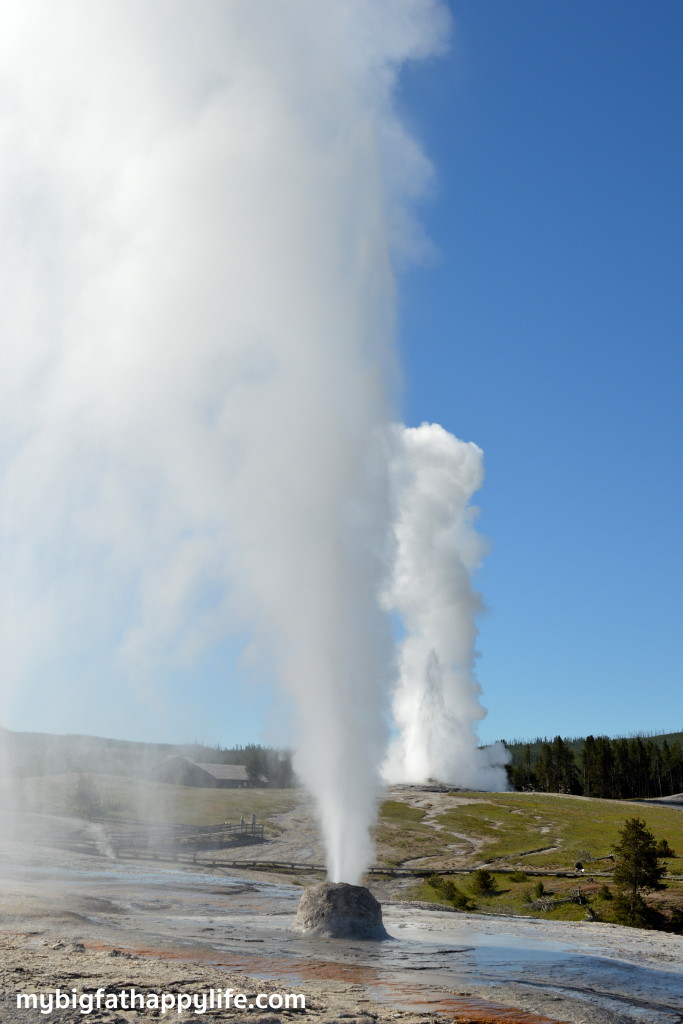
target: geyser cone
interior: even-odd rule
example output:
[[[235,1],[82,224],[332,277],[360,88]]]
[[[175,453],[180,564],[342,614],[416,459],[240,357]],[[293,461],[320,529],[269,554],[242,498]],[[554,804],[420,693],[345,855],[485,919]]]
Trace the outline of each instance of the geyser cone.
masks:
[[[389,938],[382,921],[381,905],[366,887],[342,883],[325,882],[306,889],[301,899],[293,926],[293,930],[319,936],[337,938],[383,939]]]

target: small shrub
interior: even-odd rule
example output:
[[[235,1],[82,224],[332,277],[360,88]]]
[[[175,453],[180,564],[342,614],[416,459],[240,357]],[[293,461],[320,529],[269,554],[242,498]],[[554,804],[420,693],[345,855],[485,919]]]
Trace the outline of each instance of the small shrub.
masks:
[[[671,849],[666,839],[660,839],[656,845],[656,854],[658,858],[676,857],[675,851]]]
[[[441,895],[446,899],[451,899],[453,895],[459,891],[455,883],[450,879],[443,879],[440,889]]]
[[[456,886],[455,883],[449,880],[443,887],[443,894],[445,898],[455,909],[464,910],[473,909],[474,905],[468,895]]]
[[[474,905],[470,899],[452,880],[436,874],[427,877],[427,882],[436,893],[456,909],[463,910],[473,909]]]
[[[523,871],[519,870],[515,870],[508,876],[511,882],[519,883],[528,881],[528,875]]]
[[[546,891],[543,883],[540,879],[534,886],[532,891],[534,899],[539,899],[546,895]]]
[[[495,894],[498,890],[496,881],[492,873],[484,869],[475,870],[470,881],[470,887],[472,892],[478,895],[490,895]]]
[[[597,895],[599,899],[606,900],[613,900],[613,895],[608,885],[603,884],[598,891]]]

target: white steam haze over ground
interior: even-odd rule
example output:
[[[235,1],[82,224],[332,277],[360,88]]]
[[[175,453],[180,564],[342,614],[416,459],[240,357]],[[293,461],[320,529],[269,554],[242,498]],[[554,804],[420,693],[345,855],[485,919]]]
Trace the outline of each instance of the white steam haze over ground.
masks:
[[[393,604],[415,635],[404,641],[396,713],[406,751],[404,775],[461,772],[469,785],[481,778],[472,723],[482,716],[471,671],[476,603],[468,578],[482,553],[465,509],[481,473],[478,450],[433,427],[403,435],[394,427],[396,370],[393,363],[394,266],[421,253],[424,244],[410,208],[430,178],[430,165],[394,113],[393,96],[402,63],[441,52],[448,35],[448,14],[436,0],[235,0],[224,2],[27,2],[3,7],[0,28],[0,166],[2,373],[0,377],[2,542],[0,617],[6,725],[18,694],[33,691],[36,702],[71,704],[102,702],[102,732],[112,701],[164,702],[163,679],[239,629],[267,656],[295,708],[298,771],[318,799],[332,877],[355,880],[373,857],[368,834],[389,737],[387,711],[396,668],[391,623],[378,595]],[[417,753],[411,702],[443,701],[450,756],[440,735],[433,764]],[[424,562],[414,549],[433,510],[438,529]],[[427,472],[443,491],[430,506],[419,493]],[[396,460],[403,458],[416,483],[396,486]],[[400,512],[394,537],[395,499],[417,504]],[[439,532],[453,515],[452,537],[444,543]],[[434,604],[432,585],[443,587],[445,605]],[[395,551],[400,555],[393,588],[388,587]]]

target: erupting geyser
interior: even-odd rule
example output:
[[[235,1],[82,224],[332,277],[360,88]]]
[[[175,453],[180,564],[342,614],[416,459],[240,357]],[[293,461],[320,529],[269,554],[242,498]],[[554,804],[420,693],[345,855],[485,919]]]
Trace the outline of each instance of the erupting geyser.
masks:
[[[315,797],[331,881],[356,883],[375,859],[371,831],[383,778],[417,781],[433,775],[461,785],[504,787],[506,774],[478,746],[474,725],[483,715],[473,668],[478,599],[469,582],[482,554],[468,502],[482,479],[481,452],[434,425],[396,427],[395,268],[427,251],[413,208],[431,178],[431,165],[401,119],[400,82],[405,65],[444,52],[451,18],[444,0],[204,0],[101,0],[97,2],[26,0],[3,11],[0,155],[0,282],[3,349],[0,370],[0,646],[3,652],[0,715],[9,725],[77,731],[178,729],[213,727],[219,685],[233,676],[233,635],[247,646],[239,671],[272,674],[293,708],[297,774]],[[384,930],[373,898],[354,887],[320,890],[319,927],[346,920],[349,935]],[[395,683],[394,618],[405,628]],[[231,718],[235,698],[226,681],[222,715]],[[391,695],[397,735],[387,760]]]
[[[292,930],[314,935],[332,938],[354,938],[378,940],[389,938],[382,921],[381,905],[366,887],[342,883],[325,882],[306,889],[300,901]]]
[[[430,778],[478,789],[506,789],[505,763],[510,756],[501,743],[480,749],[475,725],[486,713],[479,700],[481,690],[475,675],[477,620],[482,598],[473,588],[472,577],[486,552],[486,544],[475,528],[477,510],[469,502],[483,482],[483,453],[475,444],[463,442],[437,424],[424,423],[418,428],[395,427],[391,472],[396,515],[395,527],[396,551],[392,577],[384,595],[385,607],[398,614],[406,631],[399,650],[399,681],[394,695],[393,712],[398,730],[383,769],[387,782],[421,783]]]

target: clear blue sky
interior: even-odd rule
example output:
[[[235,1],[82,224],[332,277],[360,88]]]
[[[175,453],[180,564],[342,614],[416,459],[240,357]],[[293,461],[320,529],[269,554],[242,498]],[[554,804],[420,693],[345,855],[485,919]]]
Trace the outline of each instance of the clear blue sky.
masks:
[[[439,252],[434,264],[402,280],[401,313],[405,421],[434,420],[485,450],[487,479],[479,498],[481,528],[492,540],[492,551],[477,581],[490,610],[481,623],[479,675],[489,716],[481,726],[482,739],[559,733],[571,735],[683,728],[682,526],[682,356],[683,5],[669,0],[646,3],[629,0],[453,0],[454,40],[448,59],[413,70],[404,80],[403,98],[410,118],[438,170],[438,189],[422,218]]]

